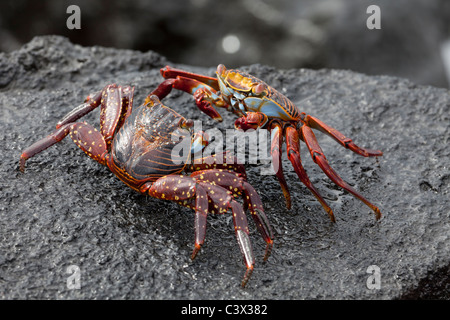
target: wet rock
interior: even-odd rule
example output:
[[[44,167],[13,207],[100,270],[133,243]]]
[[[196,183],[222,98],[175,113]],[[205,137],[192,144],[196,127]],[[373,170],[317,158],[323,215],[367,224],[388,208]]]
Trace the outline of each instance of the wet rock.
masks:
[[[161,81],[159,68],[170,62],[153,52],[141,52],[74,45],[62,37],[36,37],[18,51],[0,55],[1,92],[0,173],[0,278],[2,299],[107,299],[357,299],[448,298],[449,236],[449,124],[450,95],[447,90],[417,85],[407,80],[385,76],[369,76],[349,71],[294,69],[283,71],[262,64],[241,67],[285,93],[304,111],[317,117],[341,131],[362,146],[382,150],[385,154],[378,159],[358,157],[320,133],[316,134],[330,163],[341,176],[381,209],[384,216],[379,222],[365,205],[334,186],[312,161],[302,143],[302,159],[310,177],[334,210],[337,222],[333,225],[320,205],[299,181],[286,157],[282,163],[292,192],[293,208],[286,211],[280,187],[274,176],[261,176],[259,165],[248,165],[249,182],[259,191],[276,236],[273,254],[266,263],[262,263],[264,244],[252,224],[251,237],[257,259],[256,268],[246,290],[239,287],[244,268],[232,228],[231,215],[210,216],[205,244],[195,261],[190,260],[194,233],[192,212],[177,205],[143,196],[128,188],[104,167],[89,159],[68,139],[29,160],[24,175],[18,171],[18,161],[22,150],[51,131],[58,120],[91,93],[112,82],[136,86],[136,105]],[[174,92],[165,100],[166,104],[189,118],[203,120],[203,129],[215,128],[222,130],[232,127],[235,117],[223,112],[224,122],[217,125],[198,111],[189,95]],[[77,267],[81,288],[76,289],[72,286],[73,264]],[[379,287],[370,285],[371,270],[380,270]],[[179,66],[213,76],[214,68]],[[86,117],[91,124],[98,124],[98,111]]]

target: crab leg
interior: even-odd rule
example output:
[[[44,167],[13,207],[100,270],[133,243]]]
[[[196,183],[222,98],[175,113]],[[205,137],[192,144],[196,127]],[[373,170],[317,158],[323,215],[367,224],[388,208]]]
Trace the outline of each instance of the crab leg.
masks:
[[[383,156],[383,151],[362,148],[353,143],[352,139],[345,137],[342,133],[335,129],[325,124],[325,123],[318,119],[309,115],[302,114],[302,119],[306,124],[307,126],[318,130],[326,134],[331,137],[343,146],[362,156],[366,157],[377,156]]]
[[[264,257],[264,260],[267,260],[271,252],[273,245],[273,234],[267,216],[265,215],[262,203],[255,189],[238,174],[233,172],[220,170],[212,170],[197,171],[192,173],[191,177],[195,177],[198,181],[206,181],[215,184],[232,192],[233,196],[237,197],[243,193],[244,195],[244,203],[249,207],[251,215],[255,223],[258,230],[266,243],[266,249]]]
[[[232,200],[230,205],[232,210],[233,216],[233,220],[235,228],[236,237],[246,264],[247,269],[241,284],[243,288],[247,283],[253,271],[255,261],[249,236],[249,233],[247,221],[244,211],[242,207],[239,203],[234,200]]]
[[[101,164],[106,165],[105,157],[107,154],[107,144],[102,134],[98,131],[92,126],[86,123],[79,122],[71,124],[69,134],[72,139],[79,148],[81,149],[90,157]]]
[[[105,87],[102,92],[100,122],[100,130],[108,146],[110,145],[114,136],[116,129],[131,112],[132,106],[132,100],[134,88],[128,86],[124,87],[113,84]]]
[[[55,131],[46,137],[38,141],[23,151],[20,161],[20,171],[24,171],[26,160],[41,152],[64,139],[70,133],[72,139],[82,150],[92,158],[101,164],[105,164],[105,157],[107,149],[112,140],[117,127],[122,125],[127,116],[131,113],[134,87],[123,87],[113,84],[107,86],[101,91],[89,95],[85,103],[76,108],[70,112],[57,123]],[[85,123],[77,122],[73,122],[90,112],[99,106],[101,104],[101,133],[97,131],[94,127]]]
[[[99,106],[101,102],[102,94],[103,91],[98,91],[98,92],[90,94],[86,99],[84,103],[79,106],[71,111],[66,115],[57,123],[56,128],[58,129],[67,123],[71,123],[76,121],[85,115],[89,113]]]
[[[208,209],[208,196],[206,191],[202,187],[197,187],[196,191],[195,214],[195,244],[194,249],[191,256],[191,259],[194,259],[199,251],[205,240],[206,234],[207,219]]]
[[[247,112],[247,114],[239,118],[235,122],[235,127],[236,129],[245,131],[251,129],[255,130],[259,128],[267,127],[271,134],[271,153],[274,170],[279,182],[286,201],[286,205],[289,210],[291,207],[291,196],[283,173],[282,162],[283,129],[281,124],[277,121],[269,122],[268,117],[264,114],[260,112]]]
[[[20,170],[23,172],[25,168],[25,163],[28,159],[61,141],[68,135],[70,136],[77,146],[83,150],[87,155],[101,164],[105,165],[105,156],[107,152],[106,143],[102,135],[95,128],[88,124],[79,122],[66,124],[64,125],[46,137],[36,142],[32,145],[24,150],[20,159]]]
[[[345,190],[352,194],[359,199],[373,210],[375,214],[377,220],[381,218],[381,213],[378,207],[377,207],[371,203],[349,185],[332,169],[327,160],[322,150],[319,145],[317,140],[311,128],[305,125],[301,126],[301,132],[305,142],[310,152],[311,156],[313,160],[332,181]]]
[[[231,191],[217,184],[217,182],[221,182],[220,175],[213,179],[216,184],[209,182],[197,181],[206,191],[211,202],[209,208],[211,212],[220,213],[226,213],[230,208],[233,215],[233,220],[236,237],[247,268],[242,284],[243,288],[245,286],[253,270],[255,260],[250,239],[247,219],[245,213],[241,204],[234,200]],[[201,173],[198,177],[202,179]],[[214,171],[214,175],[218,173]]]
[[[234,227],[238,244],[243,255],[247,269],[241,286],[245,286],[252,272],[255,261],[249,236],[248,223],[242,206],[234,200],[231,192],[223,187],[206,180],[204,176],[202,179],[203,172],[196,172],[197,177],[178,175],[172,175],[163,177],[152,183],[146,183],[141,187],[140,192],[147,193],[153,197],[166,200],[175,201],[179,204],[195,210],[195,247],[191,257],[195,258],[205,238],[207,212],[224,213],[231,209],[233,216]],[[192,199],[195,199],[195,208],[192,203]],[[215,177],[217,172],[213,172]],[[212,171],[216,170],[208,170],[207,172]]]
[[[20,171],[24,172],[25,166],[25,162],[30,158],[43,151],[64,139],[68,134],[70,129],[69,128],[70,124],[67,124],[62,127],[56,130],[46,137],[34,143],[23,151],[20,158]]]
[[[271,151],[273,166],[276,172],[275,172],[280,184],[283,193],[285,198],[286,204],[287,209],[291,209],[291,198],[288,186],[285,179],[283,172],[282,163],[282,148],[283,140],[282,129],[281,125],[277,122],[273,122],[270,127],[271,139]]]
[[[264,212],[262,203],[259,197],[253,187],[249,183],[244,181],[243,184],[243,189],[246,198],[246,202],[250,202],[250,209],[251,215],[259,231],[263,238],[266,243],[266,248],[263,260],[266,261],[270,255],[273,247],[273,234],[267,217]]]
[[[188,172],[192,172],[201,170],[218,169],[233,171],[240,174],[242,178],[247,179],[245,168],[243,164],[238,163],[237,158],[228,151],[226,151],[221,154],[216,154],[200,158],[194,160],[194,164],[187,166],[184,170]]]
[[[215,110],[214,106],[225,107],[226,103],[219,96],[216,89],[198,80],[182,76],[178,76],[175,78],[169,78],[164,81],[147,97],[146,102],[150,95],[156,95],[161,100],[169,94],[173,88],[189,93],[194,97],[197,107],[203,112],[218,122],[222,121],[222,118],[219,113]]]
[[[57,124],[56,127],[58,129],[66,124],[74,122],[95,109],[102,104],[101,119],[102,126],[106,121],[110,121],[110,117],[116,118],[116,114],[120,114],[119,121],[120,119],[118,126],[120,127],[125,118],[131,113],[134,91],[134,87],[127,86],[123,87],[114,84],[106,86],[103,90],[91,94],[86,98],[85,102],[65,115]],[[112,101],[115,105],[115,108],[110,108],[113,112],[105,110],[107,105],[106,101],[108,100],[108,93],[116,90],[116,94],[120,95],[116,101]],[[120,106],[119,110],[116,109]],[[112,105],[111,101],[109,105]]]
[[[207,216],[209,209],[209,197],[207,192],[202,185],[197,184],[196,179],[192,177],[188,177],[180,175],[176,176],[171,175],[169,176],[165,176],[152,183],[146,184],[139,190],[143,193],[147,193],[151,196],[160,199],[179,202],[177,203],[195,210],[195,244],[194,249],[191,255],[191,259],[194,259],[199,251],[204,242],[206,234],[206,226]],[[195,206],[193,206],[191,199],[195,198]]]
[[[219,86],[217,78],[213,77],[210,77],[178,69],[170,67],[171,66],[166,66],[160,70],[162,76],[166,79],[175,78],[179,76],[181,76],[187,78],[193,79],[206,84],[211,87],[215,90],[217,91],[219,90]]]
[[[300,151],[299,136],[296,129],[289,125],[286,129],[286,137],[287,149],[288,157],[292,164],[296,173],[301,181],[313,194],[321,204],[330,217],[331,221],[335,222],[333,211],[322,197],[318,191],[311,182],[307,174],[302,165],[300,155]]]

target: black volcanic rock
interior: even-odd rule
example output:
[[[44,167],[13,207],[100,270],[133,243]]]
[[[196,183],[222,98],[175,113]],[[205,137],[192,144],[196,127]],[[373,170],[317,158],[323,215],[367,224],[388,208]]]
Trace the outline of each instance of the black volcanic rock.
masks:
[[[382,150],[385,154],[378,159],[358,157],[321,134],[316,134],[330,163],[340,175],[381,209],[384,217],[378,222],[366,206],[334,185],[311,160],[302,143],[302,159],[310,177],[334,210],[337,222],[333,225],[320,205],[299,181],[285,155],[283,165],[293,198],[293,210],[287,211],[275,176],[261,176],[259,165],[247,165],[250,183],[258,190],[276,235],[273,253],[267,263],[262,263],[264,244],[252,224],[251,236],[257,260],[255,270],[246,290],[238,286],[245,270],[232,228],[231,214],[210,217],[205,244],[195,261],[189,259],[194,240],[193,213],[175,204],[140,195],[128,188],[104,167],[91,160],[68,139],[29,160],[24,175],[18,171],[19,157],[23,149],[50,132],[59,119],[82,102],[89,93],[99,90],[109,82],[136,86],[136,105],[162,80],[158,69],[171,62],[155,53],[73,45],[64,37],[46,36],[35,38],[19,50],[0,56],[1,153],[0,170],[0,299],[364,299],[449,298],[450,233],[449,174],[449,127],[450,95],[448,90],[417,85],[407,80],[385,76],[368,76],[350,71],[294,69],[284,71],[261,65],[242,67],[286,94],[304,111],[317,117],[349,136],[359,145]],[[216,124],[198,111],[189,95],[175,91],[163,102],[186,117],[203,121],[203,129],[217,128],[223,130],[233,127],[235,116],[222,112],[225,122]],[[81,289],[69,289],[67,269],[74,264],[79,270]],[[380,289],[368,289],[369,267],[376,265],[380,271]],[[215,68],[176,66],[213,76]],[[98,126],[98,112],[94,112],[85,119]]]

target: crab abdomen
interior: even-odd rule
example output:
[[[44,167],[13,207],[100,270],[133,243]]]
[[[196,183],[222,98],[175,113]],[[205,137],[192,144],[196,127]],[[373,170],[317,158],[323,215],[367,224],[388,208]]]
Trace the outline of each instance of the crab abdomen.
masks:
[[[179,126],[180,122],[184,120],[179,114],[161,104],[151,106],[151,104],[141,106],[133,111],[115,137],[113,142],[112,155],[108,165],[113,172],[123,181],[136,190],[144,183],[150,181],[155,181],[163,176],[173,174],[178,174],[183,170],[190,155],[191,135],[189,131]]]

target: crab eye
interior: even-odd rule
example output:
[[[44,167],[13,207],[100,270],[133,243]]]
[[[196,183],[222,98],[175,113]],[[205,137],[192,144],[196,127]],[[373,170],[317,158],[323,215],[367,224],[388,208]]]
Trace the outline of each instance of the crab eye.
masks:
[[[151,103],[150,104],[150,106],[153,106],[161,104],[161,102],[158,97],[159,96],[154,95],[150,95],[152,96],[146,98],[145,104]]]
[[[267,86],[265,84],[261,83],[259,83],[259,84],[253,87],[252,90],[253,94],[258,95],[260,95],[266,92],[267,92]]]
[[[216,71],[219,76],[225,75],[223,74],[227,71],[225,66],[223,64],[219,64],[217,68],[217,71]]]

